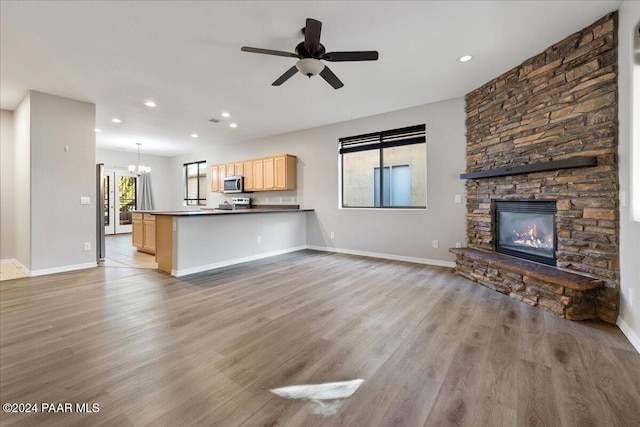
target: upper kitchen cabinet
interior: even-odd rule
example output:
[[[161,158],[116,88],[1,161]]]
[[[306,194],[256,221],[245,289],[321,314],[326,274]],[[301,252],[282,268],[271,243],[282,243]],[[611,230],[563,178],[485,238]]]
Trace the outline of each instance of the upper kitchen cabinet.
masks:
[[[253,191],[264,191],[264,163],[263,159],[256,159],[252,160],[253,168]]]
[[[274,158],[270,157],[271,158],[263,158],[263,172],[264,176],[263,180],[264,184],[263,190],[274,190],[275,188],[274,175],[275,177],[274,162]]]
[[[254,191],[254,182],[253,165],[253,161],[243,161],[243,169],[244,183],[244,187],[245,191]]]
[[[220,185],[219,172],[219,167],[218,165],[214,165],[212,166],[211,167],[211,192],[216,192],[220,191]]]
[[[296,188],[297,162],[297,157],[290,155],[279,156],[274,157],[274,186],[276,190],[292,190]]]
[[[225,177],[234,176],[244,176],[244,188],[246,192],[268,191],[291,190],[296,189],[297,164],[297,157],[292,155],[287,154],[226,164],[212,166],[211,171],[212,182],[211,187],[212,192],[224,192],[224,181]]]

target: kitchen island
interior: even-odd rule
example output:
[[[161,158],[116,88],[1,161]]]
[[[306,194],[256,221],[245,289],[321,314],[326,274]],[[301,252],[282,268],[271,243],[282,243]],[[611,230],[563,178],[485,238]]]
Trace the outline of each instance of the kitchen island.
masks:
[[[236,210],[213,210],[154,212],[156,219],[156,258],[158,269],[177,277],[294,251],[306,248],[306,214],[313,209],[238,209]]]

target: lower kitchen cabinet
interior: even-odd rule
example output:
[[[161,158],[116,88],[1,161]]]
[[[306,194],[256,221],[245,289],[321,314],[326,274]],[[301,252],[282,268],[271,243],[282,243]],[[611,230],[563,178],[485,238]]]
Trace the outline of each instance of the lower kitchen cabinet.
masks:
[[[153,214],[133,212],[132,215],[132,244],[139,251],[151,254],[155,254],[156,250],[156,218]]]

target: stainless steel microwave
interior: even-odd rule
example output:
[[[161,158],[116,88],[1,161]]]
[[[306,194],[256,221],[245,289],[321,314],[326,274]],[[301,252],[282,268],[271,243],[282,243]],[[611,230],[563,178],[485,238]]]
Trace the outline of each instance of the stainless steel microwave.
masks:
[[[224,193],[240,193],[244,192],[244,176],[231,176],[224,178]]]

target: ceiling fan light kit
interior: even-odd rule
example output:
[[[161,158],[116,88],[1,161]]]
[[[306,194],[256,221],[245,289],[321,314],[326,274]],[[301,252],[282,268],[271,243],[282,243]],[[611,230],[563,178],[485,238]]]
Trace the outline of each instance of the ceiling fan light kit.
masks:
[[[326,67],[320,60],[312,58],[303,58],[296,63],[296,67],[299,72],[309,77],[315,76],[319,74]]]
[[[320,42],[320,38],[322,22],[307,17],[306,25],[302,30],[305,40],[297,45],[294,53],[259,48],[247,47],[242,47],[241,51],[268,55],[298,58],[298,62],[271,84],[278,87],[298,72],[309,77],[319,75],[336,90],[345,85],[340,80],[321,60],[333,62],[360,61],[373,61],[377,60],[379,56],[377,51],[356,51],[334,52],[326,53],[326,49]]]

